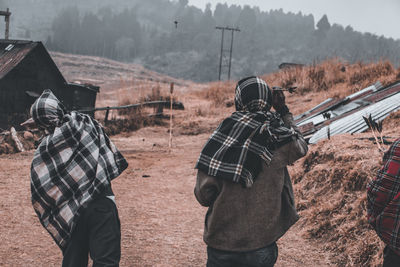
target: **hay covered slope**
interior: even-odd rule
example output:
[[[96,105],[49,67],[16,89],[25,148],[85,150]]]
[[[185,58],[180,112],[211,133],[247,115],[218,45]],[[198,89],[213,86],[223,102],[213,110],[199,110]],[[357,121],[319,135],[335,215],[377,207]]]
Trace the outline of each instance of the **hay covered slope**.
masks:
[[[314,145],[310,145],[308,155],[288,168],[293,179],[298,210],[302,218],[299,222],[303,229],[301,234],[315,241],[317,245],[333,253],[332,263],[341,266],[378,266],[382,260],[382,252],[384,245],[369,225],[366,218],[366,187],[369,181],[373,179],[382,162],[382,154],[371,140],[372,134],[367,132],[355,135],[346,134],[335,136],[330,140],[326,140]],[[389,84],[400,79],[400,69],[395,69],[389,62],[380,62],[368,64],[361,63],[350,65],[339,60],[333,59],[317,65],[285,70],[263,76],[269,85],[286,87],[291,86],[298,86],[298,92],[292,95],[286,94],[286,101],[292,113],[298,115],[313,107],[329,97],[344,97],[379,81],[384,85]],[[209,90],[204,93],[203,97],[213,101],[215,106],[227,106],[232,96],[233,83],[215,83],[210,85]],[[383,133],[391,142],[400,136],[400,112],[396,112],[383,121],[384,128]]]
[[[295,189],[298,209],[302,218],[300,222],[304,229],[302,234],[317,241],[325,249],[333,252],[335,256],[332,262],[341,266],[376,266],[381,264],[383,244],[369,225],[366,218],[366,188],[369,181],[374,178],[382,162],[382,154],[371,140],[367,140],[373,135],[368,132],[363,134],[353,135],[347,134],[336,136],[331,139],[310,146],[308,155],[290,167]],[[400,78],[400,71],[387,62],[348,65],[337,60],[331,60],[318,65],[299,69],[283,71],[264,77],[282,86],[298,85],[300,96],[293,95],[288,97],[288,102],[294,114],[299,114],[321,102],[326,98],[335,96],[343,97],[362,89],[378,81],[385,85],[393,82]],[[384,119],[384,134],[391,141],[400,136],[400,111]]]
[[[343,134],[310,146],[308,155],[290,167],[295,188],[298,208],[303,219],[300,222],[303,226],[305,236],[316,240],[326,249],[334,252],[335,258],[331,261],[341,266],[377,266],[381,261],[383,244],[369,225],[366,218],[366,188],[369,181],[374,178],[382,162],[382,154],[371,140],[367,140],[373,135],[369,132],[357,135]],[[384,84],[389,84],[400,77],[399,72],[386,62],[382,62],[364,65],[364,64],[347,65],[333,59],[320,65],[295,70],[294,72],[286,71],[272,75],[275,80],[282,85],[298,85],[302,97],[290,96],[287,101],[296,115],[329,97],[336,96],[343,97],[370,85],[379,80]],[[399,125],[400,111],[388,117],[384,122],[384,134],[392,141],[399,136]]]
[[[372,132],[352,135],[346,134],[335,136],[330,140],[325,140],[314,145],[310,145],[308,155],[290,167],[297,200],[297,207],[303,219],[301,222],[304,228],[303,235],[316,240],[326,249],[334,252],[336,258],[331,261],[341,266],[378,266],[382,261],[382,252],[384,245],[367,222],[366,209],[366,188],[369,181],[374,178],[382,163],[383,154],[373,142]],[[393,141],[400,136],[400,111],[392,114],[384,120],[384,135],[388,141]],[[384,145],[385,149],[389,149],[389,145]]]
[[[382,155],[371,141],[357,138],[368,137],[368,133],[357,137],[346,134],[334,137],[330,140],[326,140],[311,146],[308,155],[296,163],[290,170],[292,174],[297,202],[297,207],[303,219],[301,222],[304,228],[303,234],[310,238],[315,239],[326,249],[334,252],[337,256],[331,260],[341,266],[352,265],[362,266],[377,265],[380,260],[380,254],[383,246],[374,232],[368,225],[366,217],[366,187],[368,182],[373,179],[381,163]]]

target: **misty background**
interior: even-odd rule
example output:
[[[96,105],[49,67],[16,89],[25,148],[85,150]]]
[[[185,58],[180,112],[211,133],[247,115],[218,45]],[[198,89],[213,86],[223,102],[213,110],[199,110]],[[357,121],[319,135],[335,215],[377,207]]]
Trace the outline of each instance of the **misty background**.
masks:
[[[231,78],[236,79],[249,75],[259,75],[275,71],[282,62],[309,64],[317,63],[325,59],[336,57],[350,63],[361,61],[366,62],[381,60],[390,60],[397,68],[400,61],[400,41],[369,33],[361,33],[348,26],[331,23],[326,15],[316,18],[312,15],[305,15],[301,13],[284,12],[282,8],[263,12],[257,7],[222,4],[208,5],[201,9],[190,5],[188,0],[171,1],[163,0],[68,0],[0,0],[0,11],[9,7],[12,13],[11,20],[10,39],[22,39],[43,41],[47,48],[51,51],[104,57],[121,61],[139,63],[152,70],[179,78],[203,82],[217,80],[221,40],[221,31],[215,29],[216,26],[238,27],[241,32],[235,32],[233,50]],[[230,48],[231,32],[225,31],[225,50]],[[0,23],[0,37],[4,35],[4,23]],[[226,79],[227,70],[225,67],[222,78]],[[177,28],[174,21],[178,22]]]

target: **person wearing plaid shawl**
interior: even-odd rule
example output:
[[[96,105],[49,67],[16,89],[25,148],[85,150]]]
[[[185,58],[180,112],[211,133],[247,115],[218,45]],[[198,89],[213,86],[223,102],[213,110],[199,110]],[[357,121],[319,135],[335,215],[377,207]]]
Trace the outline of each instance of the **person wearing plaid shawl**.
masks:
[[[282,91],[272,91],[264,80],[253,76],[238,81],[235,92],[235,102],[236,112],[222,121],[206,143],[201,152],[196,165],[198,171],[194,193],[199,203],[204,206],[209,207],[206,216],[203,239],[207,245],[207,267],[222,266],[274,266],[278,253],[276,242],[299,218],[295,208],[293,192],[290,178],[286,166],[307,154],[307,144],[298,129],[294,124],[292,115],[285,103],[285,98]],[[270,112],[272,106],[276,112]]]
[[[386,245],[384,252],[384,258],[383,267],[400,266],[400,137],[391,146],[388,151],[384,154],[382,167],[378,172],[376,177],[367,185],[367,213],[368,221],[375,230],[377,234]]]
[[[31,108],[31,115],[36,125],[46,131],[47,135],[43,138],[35,151],[31,167],[31,190],[33,207],[42,225],[46,229],[63,252],[63,261],[62,266],[87,266],[89,251],[93,262],[93,266],[118,266],[120,258],[120,227],[117,209],[113,200],[114,196],[111,189],[111,181],[122,173],[127,167],[127,162],[111,141],[100,124],[88,115],[73,111],[68,114],[62,104],[50,90],[44,90],[40,97],[35,101]]]

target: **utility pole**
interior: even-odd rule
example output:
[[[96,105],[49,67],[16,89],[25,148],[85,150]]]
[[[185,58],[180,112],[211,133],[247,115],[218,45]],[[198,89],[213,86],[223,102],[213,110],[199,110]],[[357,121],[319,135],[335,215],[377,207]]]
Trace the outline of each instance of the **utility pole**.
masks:
[[[221,80],[221,75],[222,67],[228,67],[228,80],[230,80],[231,71],[231,67],[232,55],[233,47],[234,33],[235,31],[240,32],[240,29],[238,28],[226,27],[222,27],[218,26],[215,28],[222,31],[221,44],[220,60],[219,65],[219,80]],[[228,50],[224,50],[224,36],[225,30],[231,31],[231,42],[230,49]],[[224,64],[223,63],[223,59],[225,59],[225,52],[229,52],[229,61],[228,65]]]
[[[0,11],[0,16],[4,16],[5,18],[6,25],[5,32],[5,38],[6,40],[9,39],[9,27],[11,12],[9,12],[9,8],[8,7],[6,11]]]

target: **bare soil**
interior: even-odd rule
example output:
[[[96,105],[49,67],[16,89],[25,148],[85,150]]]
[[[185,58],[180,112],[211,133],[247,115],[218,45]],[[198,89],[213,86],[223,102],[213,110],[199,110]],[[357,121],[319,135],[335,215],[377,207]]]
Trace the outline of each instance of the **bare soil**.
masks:
[[[119,135],[112,138],[129,162],[129,168],[112,183],[120,216],[122,231],[122,253],[121,266],[205,266],[206,258],[206,247],[202,240],[203,225],[206,208],[201,207],[196,201],[193,194],[195,175],[194,164],[201,149],[209,134],[193,135],[179,135],[174,137],[172,149],[169,153],[167,128],[162,127],[143,128],[133,133]],[[29,169],[33,151],[0,156],[0,239],[0,266],[59,266],[62,258],[60,251],[48,234],[40,224],[31,206],[30,199]],[[328,254],[300,235],[300,223],[279,241],[280,254],[277,266],[329,266]]]
[[[122,253],[121,266],[206,266],[206,247],[202,240],[204,217],[207,210],[197,203],[193,194],[196,173],[194,166],[203,144],[222,118],[230,114],[235,108],[228,103],[233,97],[234,85],[230,83],[202,85],[181,81],[153,73],[136,66],[95,58],[82,57],[54,53],[55,60],[70,81],[92,82],[102,87],[96,106],[114,105],[127,98],[138,99],[142,96],[150,93],[154,86],[160,86],[163,93],[169,93],[169,82],[176,82],[176,97],[185,104],[185,111],[174,111],[174,135],[172,151],[168,149],[168,126],[147,127],[134,132],[116,135],[111,137],[130,163],[128,169],[112,182],[121,221],[122,233]],[[372,136],[369,132],[357,135],[340,135],[312,146],[307,156],[288,168],[293,178],[297,207],[302,218],[279,241],[279,258],[276,266],[380,266],[383,245],[366,221],[366,184],[375,174],[381,163],[382,154],[368,138]],[[62,258],[61,252],[41,225],[31,205],[29,173],[33,150],[21,153],[0,155],[0,266],[60,266]],[[341,83],[329,91],[308,91],[304,90],[295,95],[287,95],[287,104],[295,115],[302,113],[329,97],[347,95],[353,88]],[[384,134],[391,140],[398,137],[400,112],[396,112],[384,121]],[[285,72],[266,76],[267,81],[273,85],[283,83]],[[376,81],[375,76],[369,79]]]

